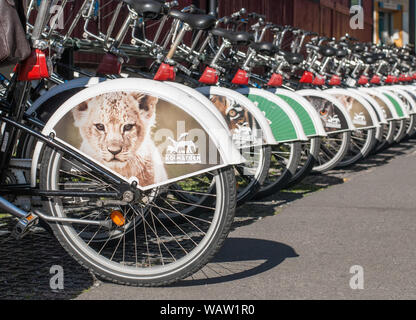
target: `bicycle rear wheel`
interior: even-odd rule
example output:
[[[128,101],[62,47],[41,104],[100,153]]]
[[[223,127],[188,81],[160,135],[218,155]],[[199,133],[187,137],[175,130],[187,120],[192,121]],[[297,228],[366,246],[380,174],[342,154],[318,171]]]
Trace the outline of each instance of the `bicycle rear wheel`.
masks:
[[[397,122],[396,120],[396,124],[394,136],[394,141],[395,143],[399,143],[405,138],[406,134],[407,126],[408,128],[407,120],[398,120]]]
[[[380,130],[380,139],[376,144],[375,149],[374,147],[373,153],[376,153],[389,147],[394,140],[394,136],[396,124],[395,121],[389,121],[387,125],[383,124],[378,130]]]
[[[351,132],[343,132],[339,133],[328,133],[327,137],[322,138],[321,142],[320,151],[316,165],[313,169],[314,172],[321,173],[328,171],[336,167],[342,160],[348,151],[348,146],[350,145],[351,137]]]
[[[288,186],[291,178],[295,176],[301,156],[301,142],[293,142],[291,143],[285,143],[274,146],[272,146],[271,155],[270,167],[267,178],[254,198],[259,200],[274,194],[279,191]]]
[[[315,137],[310,139],[310,140],[306,142],[302,142],[301,156],[299,162],[298,167],[294,176],[290,181],[287,187],[293,187],[301,183],[304,178],[312,171],[315,165],[319,155],[320,149],[321,138]]]
[[[191,194],[206,195],[215,199],[210,206],[199,205],[198,215],[188,210],[195,207],[195,203],[188,203],[177,197],[168,186],[140,193],[133,202],[125,203],[108,198],[102,199],[66,197],[51,197],[44,201],[45,212],[54,217],[96,220],[101,221],[112,221],[112,227],[104,230],[102,226],[75,224],[51,223],[50,225],[56,237],[68,253],[82,265],[101,277],[116,283],[140,286],[158,286],[170,284],[191,275],[203,267],[221,247],[228,234],[233,220],[236,202],[236,185],[233,169],[229,167],[204,174],[204,179],[211,179],[207,183],[215,189],[207,191],[206,187],[190,183],[185,179],[176,183],[182,186],[181,192]],[[41,189],[50,191],[75,189],[79,190],[102,191],[114,190],[114,186],[96,177],[93,172],[71,158],[46,148],[43,153],[41,165],[40,184]]]
[[[406,121],[406,138],[410,138],[411,137],[415,134],[416,130],[416,116],[415,114],[411,114],[410,117],[410,119]]]
[[[373,149],[376,143],[376,136],[375,138],[376,130],[374,129],[367,130],[356,130],[351,133],[351,141],[347,153],[344,157],[341,162],[339,162],[337,166],[338,168],[349,166],[368,156]]]

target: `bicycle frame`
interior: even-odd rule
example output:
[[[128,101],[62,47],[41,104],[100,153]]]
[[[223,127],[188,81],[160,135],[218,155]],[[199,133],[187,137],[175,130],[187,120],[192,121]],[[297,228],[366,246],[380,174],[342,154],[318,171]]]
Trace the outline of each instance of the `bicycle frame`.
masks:
[[[30,81],[19,81],[18,76],[20,70],[18,69],[12,79],[6,96],[4,100],[0,100],[0,121],[4,124],[2,127],[2,137],[0,155],[0,168],[2,169],[1,178],[4,179],[6,170],[10,162],[15,149],[19,143],[19,139],[23,133],[29,134],[39,141],[59,152],[70,155],[74,159],[95,172],[100,177],[116,185],[117,192],[91,192],[79,190],[67,191],[52,191],[40,190],[27,184],[17,185],[12,185],[4,184],[0,186],[1,192],[10,194],[51,197],[58,196],[86,196],[94,198],[107,197],[115,197],[119,199],[123,198],[123,193],[136,185],[129,186],[118,177],[96,163],[86,158],[74,150],[55,140],[54,135],[46,136],[21,122],[29,117],[25,112],[26,103],[29,97],[30,85]],[[34,49],[44,47],[42,40],[42,31],[46,23],[49,7],[52,0],[43,0],[33,29],[32,38]],[[2,197],[0,197],[0,207],[17,218],[27,220],[24,224],[26,226],[35,219],[27,219],[33,215],[17,207]],[[42,123],[33,118],[29,118],[29,122],[41,127]],[[55,218],[55,221],[65,222],[65,219]],[[46,220],[51,219],[39,212]],[[88,223],[92,221],[84,220]]]

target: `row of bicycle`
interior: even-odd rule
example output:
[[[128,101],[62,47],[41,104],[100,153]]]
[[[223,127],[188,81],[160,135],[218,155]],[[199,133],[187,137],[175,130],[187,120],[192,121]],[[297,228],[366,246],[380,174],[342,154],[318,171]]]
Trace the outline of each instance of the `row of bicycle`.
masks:
[[[17,64],[11,79],[0,76],[2,192],[1,207],[20,219],[14,234],[20,238],[39,222],[54,234],[63,247],[79,262],[97,274],[117,283],[151,286],[168,284],[193,274],[204,266],[221,247],[230,230],[236,207],[253,198],[261,199],[300,182],[312,171],[319,172],[350,165],[415,133],[416,95],[412,74],[415,69],[411,49],[361,44],[347,35],[338,41],[309,32],[266,22],[264,16],[242,10],[220,19],[202,13],[193,6],[176,11],[177,3],[154,0],[116,1],[111,15],[106,12],[113,1],[86,0],[81,2],[60,1],[59,13],[49,10],[55,1],[30,1],[26,13],[28,21],[26,28],[33,49],[28,57]],[[76,68],[67,58],[73,51],[104,53],[96,73]],[[74,35],[77,25],[83,25],[83,33],[79,38]],[[61,14],[66,22],[64,29],[58,29]],[[141,59],[141,64],[127,63],[130,59]],[[272,38],[273,42],[263,42],[266,37]]]

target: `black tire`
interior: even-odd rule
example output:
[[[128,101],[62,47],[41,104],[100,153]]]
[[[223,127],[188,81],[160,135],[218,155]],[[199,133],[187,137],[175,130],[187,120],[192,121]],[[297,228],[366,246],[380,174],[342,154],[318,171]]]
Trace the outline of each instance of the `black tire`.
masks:
[[[356,130],[351,133],[351,141],[347,152],[342,161],[338,163],[337,168],[341,168],[349,166],[354,164],[360,160],[368,156],[374,148],[377,141],[375,136],[376,132],[376,129],[370,129],[366,130]]]
[[[264,183],[253,199],[259,200],[272,195],[288,186],[289,182],[295,175],[301,155],[301,142],[293,142],[272,146],[270,166],[269,172]]]
[[[295,174],[293,178],[292,178],[287,186],[289,188],[294,187],[303,181],[312,171],[314,166],[315,166],[320,149],[321,139],[320,137],[313,137],[308,142],[302,143],[302,151],[301,160],[299,164]]]
[[[381,139],[377,142],[375,147],[373,151],[374,154],[379,152],[389,147],[394,141],[394,135],[395,131],[396,123],[395,121],[389,121],[387,125],[382,125],[382,127],[378,130],[381,130]]]
[[[330,170],[334,168],[342,161],[348,150],[349,145],[351,140],[351,132],[343,132],[339,133],[328,133],[328,136],[321,139],[321,143],[320,152],[314,168],[313,167],[313,172],[318,173],[322,173]]]
[[[407,120],[403,119],[404,120],[400,120],[396,121],[396,127],[394,135],[394,143],[399,143],[404,139],[406,135],[407,125]]]
[[[268,175],[270,167],[271,155],[272,150],[271,146],[261,146],[261,159],[254,175],[250,175],[244,174],[244,171],[247,170],[244,164],[235,167],[236,174],[237,186],[237,207],[241,206],[246,202],[252,199],[258,192],[263,185]],[[239,179],[248,179],[249,181],[247,186],[243,188],[238,186]],[[253,150],[259,149],[258,147]]]
[[[410,119],[406,121],[406,134],[405,139],[409,139],[410,138],[415,134],[416,130],[416,116],[415,114],[411,114],[410,117]]]

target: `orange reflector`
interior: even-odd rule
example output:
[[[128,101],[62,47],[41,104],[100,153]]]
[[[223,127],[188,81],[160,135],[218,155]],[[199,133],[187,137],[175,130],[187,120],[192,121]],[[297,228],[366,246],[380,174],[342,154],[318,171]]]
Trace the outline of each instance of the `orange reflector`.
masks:
[[[125,219],[123,215],[120,211],[113,211],[110,216],[114,224],[115,224],[120,227],[124,225],[125,223]]]

